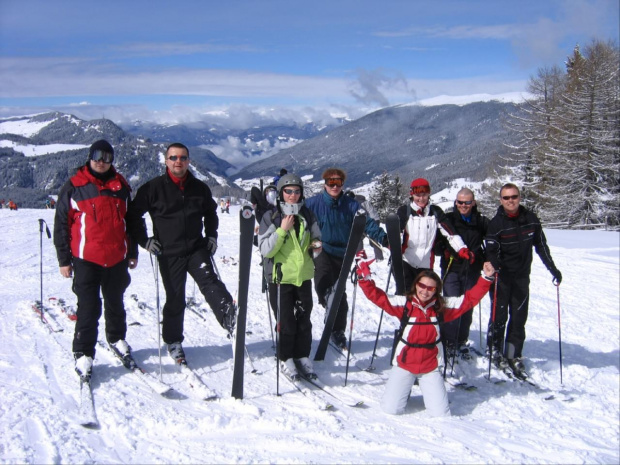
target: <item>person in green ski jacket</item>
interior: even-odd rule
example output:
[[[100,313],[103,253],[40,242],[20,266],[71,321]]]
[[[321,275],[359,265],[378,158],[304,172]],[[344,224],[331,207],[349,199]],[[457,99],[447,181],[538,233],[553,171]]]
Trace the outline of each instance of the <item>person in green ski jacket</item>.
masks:
[[[312,291],[312,279],[314,275],[313,255],[321,253],[321,232],[314,215],[304,204],[303,183],[299,176],[292,174],[285,174],[279,180],[277,186],[278,197],[276,209],[273,213],[267,212],[262,218],[259,229],[258,242],[260,251],[264,258],[264,270],[268,284],[268,292],[271,305],[275,312],[279,334],[279,344],[278,351],[283,373],[290,378],[295,379],[301,374],[307,377],[316,378],[312,365],[309,359],[312,339],[312,326],[310,317],[313,306]]]

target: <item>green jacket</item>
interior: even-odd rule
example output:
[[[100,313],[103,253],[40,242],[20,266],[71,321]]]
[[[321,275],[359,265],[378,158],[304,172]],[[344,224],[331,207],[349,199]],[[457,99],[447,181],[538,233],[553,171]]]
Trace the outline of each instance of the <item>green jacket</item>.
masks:
[[[276,265],[281,263],[282,278],[281,283],[299,286],[305,281],[314,278],[314,265],[312,255],[312,251],[309,247],[312,242],[321,238],[321,233],[314,216],[307,208],[302,207],[301,214],[296,215],[296,226],[288,232],[281,228],[281,212],[267,213],[263,217],[260,224],[258,238],[259,249],[264,259],[264,272],[268,282],[275,282]]]

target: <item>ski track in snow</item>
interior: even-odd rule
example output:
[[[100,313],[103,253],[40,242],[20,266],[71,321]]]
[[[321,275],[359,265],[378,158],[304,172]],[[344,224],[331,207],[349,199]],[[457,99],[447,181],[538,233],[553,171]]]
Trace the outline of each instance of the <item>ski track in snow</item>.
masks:
[[[246,343],[257,374],[252,374],[246,358],[244,400],[231,399],[232,345],[189,278],[186,293],[199,301],[196,312],[186,310],[184,347],[191,367],[221,398],[206,403],[187,384],[162,347],[162,378],[177,391],[171,399],[160,396],[127,371],[105,347],[103,317],[92,383],[100,430],[88,430],[75,423],[80,390],[71,352],[74,323],[56,309],[50,310],[64,331],[51,334],[30,307],[40,294],[40,234],[37,220],[42,217],[52,229],[53,210],[0,210],[5,247],[0,257],[0,449],[0,462],[5,463],[537,463],[616,463],[620,462],[619,313],[619,234],[608,231],[546,231],[554,258],[565,279],[560,287],[563,366],[563,385],[560,380],[556,287],[538,257],[534,259],[525,355],[532,378],[542,390],[514,381],[496,385],[487,381],[487,361],[482,359],[455,364],[453,381],[465,381],[478,387],[474,392],[448,387],[453,417],[437,420],[426,416],[418,387],[414,386],[405,416],[386,416],[378,406],[388,376],[392,334],[399,322],[385,314],[373,372],[364,372],[351,362],[347,387],[343,387],[346,361],[329,348],[324,362],[314,363],[321,380],[344,398],[364,401],[366,408],[354,409],[335,403],[336,410],[331,412],[319,409],[332,399],[302,395],[282,376],[276,397],[276,371],[265,295],[260,291],[260,253],[253,247]],[[141,250],[139,268],[131,271],[132,282],[125,295],[129,323],[127,339],[139,364],[159,378],[158,326],[153,269],[148,254]],[[230,215],[220,215],[220,238],[215,262],[230,292],[237,295],[239,207],[232,206]],[[357,290],[352,346],[360,367],[368,367],[381,312]],[[70,280],[60,277],[53,242],[43,235],[43,298],[61,297],[75,307]],[[313,353],[322,331],[324,311],[315,300],[313,312]],[[378,286],[386,288],[387,260],[372,266]],[[476,306],[470,336],[473,346],[480,347],[479,310]],[[486,327],[490,304],[486,297],[481,304],[482,328]],[[166,299],[160,282],[161,307]],[[353,287],[349,282],[347,293],[350,301]]]

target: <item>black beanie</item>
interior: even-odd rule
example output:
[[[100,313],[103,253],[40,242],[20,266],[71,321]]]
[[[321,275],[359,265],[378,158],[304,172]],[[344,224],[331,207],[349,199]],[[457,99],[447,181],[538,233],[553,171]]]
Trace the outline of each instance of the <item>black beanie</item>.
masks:
[[[114,150],[110,143],[103,139],[97,141],[92,144],[89,150],[89,153],[88,160],[91,160],[92,156],[92,155],[95,151],[99,150],[103,152],[110,153],[113,155],[113,157],[112,161],[114,160]]]

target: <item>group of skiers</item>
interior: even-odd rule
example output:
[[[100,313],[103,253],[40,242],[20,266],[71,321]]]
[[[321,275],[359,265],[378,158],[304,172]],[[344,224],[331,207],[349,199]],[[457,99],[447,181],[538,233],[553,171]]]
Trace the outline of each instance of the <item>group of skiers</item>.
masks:
[[[419,178],[411,182],[409,202],[398,209],[401,230],[404,286],[391,297],[375,286],[364,248],[358,251],[355,268],[360,287],[368,299],[401,321],[395,354],[396,359],[380,406],[388,413],[403,413],[413,384],[418,381],[428,413],[438,416],[450,415],[447,394],[443,382],[444,344],[449,355],[470,359],[468,340],[472,309],[487,293],[496,297],[488,327],[487,352],[496,368],[512,370],[517,377],[527,377],[522,355],[528,307],[528,289],[533,247],[559,286],[561,275],[553,263],[538,217],[521,205],[518,187],[507,183],[500,191],[500,206],[492,221],[478,213],[473,192],[465,187],[457,194],[453,212],[446,214],[430,201],[431,188],[427,180]],[[131,280],[128,271],[138,265],[138,245],[155,255],[166,294],[163,312],[162,337],[172,358],[179,364],[186,364],[182,343],[187,273],[193,277],[221,326],[232,336],[237,308],[213,267],[213,255],[217,248],[218,227],[217,206],[207,185],[193,176],[189,170],[189,149],[181,143],[170,144],[165,153],[166,172],[141,186],[132,201],[129,184],[113,167],[114,150],[106,140],[100,140],[91,145],[86,163],[63,187],[57,201],[54,235],[61,275],[74,278],[73,289],[79,302],[73,345],[77,374],[86,379],[90,378],[97,340],[98,321],[102,312],[101,292],[106,323],[106,339],[117,355],[130,358],[123,295]],[[345,194],[346,173],[337,167],[323,172],[324,188],[319,194],[306,198],[302,178],[284,170],[262,192],[254,187],[251,198],[259,225],[255,239],[262,256],[269,301],[276,317],[278,336],[277,354],[282,372],[291,378],[317,378],[309,357],[312,343],[311,313],[313,309],[312,278],[319,304],[325,307],[341,270],[354,217],[363,206],[353,196]],[[331,335],[332,344],[346,350],[347,294],[340,301]],[[389,246],[386,234],[377,221],[367,214],[364,231],[378,249]],[[442,278],[432,270],[437,253],[441,256]],[[148,212],[153,224],[153,235],[149,237],[143,216]]]

